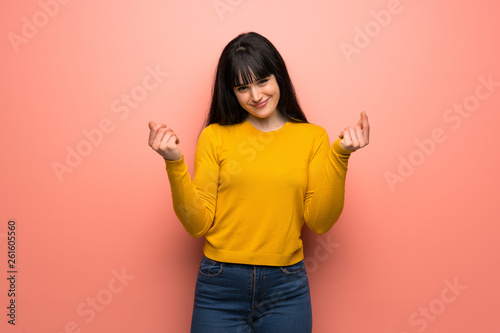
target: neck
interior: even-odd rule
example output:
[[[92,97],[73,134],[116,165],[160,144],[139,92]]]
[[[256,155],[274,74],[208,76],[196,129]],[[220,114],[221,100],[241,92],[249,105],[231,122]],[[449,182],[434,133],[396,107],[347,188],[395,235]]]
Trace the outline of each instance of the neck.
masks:
[[[265,118],[259,118],[254,116],[250,114],[248,115],[247,120],[257,129],[263,132],[268,132],[277,130],[283,126],[287,121],[280,113],[276,111],[271,115]]]

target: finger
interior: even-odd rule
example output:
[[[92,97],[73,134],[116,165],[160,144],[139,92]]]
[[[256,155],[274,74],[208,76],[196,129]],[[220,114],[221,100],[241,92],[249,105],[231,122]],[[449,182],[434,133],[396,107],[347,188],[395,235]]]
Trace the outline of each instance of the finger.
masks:
[[[341,140],[342,145],[346,148],[351,146],[352,144],[352,142],[350,134],[348,130],[346,128],[343,133],[343,138]]]
[[[158,131],[156,123],[153,127],[150,127],[149,139],[148,142],[151,147],[155,140],[155,139],[158,134]]]
[[[166,125],[164,124],[159,123],[159,124],[152,122],[151,122],[148,124],[150,128],[149,140],[148,142],[151,147],[155,140],[155,139],[158,134],[158,130],[161,128],[166,128]]]
[[[172,149],[176,147],[178,140],[178,139],[175,133],[172,131],[173,132],[168,132],[163,138],[159,146],[159,150],[160,150],[164,151],[168,149]]]
[[[151,146],[151,145],[154,140],[154,138],[156,134],[156,132],[153,132],[153,128],[157,125],[156,124],[154,121],[150,121],[148,124],[148,126],[150,130],[148,142],[149,145]]]
[[[157,151],[159,146],[161,143],[167,132],[164,128],[162,128],[155,131],[154,129],[153,131],[151,132],[155,134],[153,137],[151,142],[150,140],[150,145],[153,150]]]
[[[344,128],[344,130],[340,131],[339,136],[339,138],[342,138],[340,139],[344,138],[344,133],[347,129],[348,128]]]
[[[359,143],[359,148],[364,147],[366,144],[364,139],[364,135],[362,130],[360,126],[356,126],[355,129],[357,140]]]
[[[364,117],[363,116],[363,112],[361,112],[360,115],[360,119],[358,121],[357,126],[361,126],[362,128],[362,122]]]
[[[358,121],[357,125],[361,126],[362,128],[363,126],[364,120],[367,119],[367,116],[365,112],[364,111],[360,113],[360,119]]]
[[[158,150],[162,142],[166,136],[170,137],[170,133],[174,133],[172,132],[174,131],[167,127],[161,127],[158,131],[158,132],[153,142],[152,147],[154,150]]]
[[[364,115],[361,119],[362,122],[363,138],[365,142],[365,146],[366,145],[369,143],[370,127],[367,115],[363,111]]]
[[[172,131],[173,133],[173,130],[165,125],[166,124],[158,124],[157,127],[158,125],[158,129],[163,128],[164,128],[168,131]],[[179,144],[180,142],[180,141],[177,137],[176,144]]]
[[[148,143],[151,147],[158,133],[158,131],[156,128],[157,124],[153,122],[150,122],[148,125],[150,129],[150,130]]]
[[[356,131],[353,127],[349,128],[349,132],[348,130],[352,143],[352,147],[355,149],[359,148],[360,142],[359,144],[358,138],[356,134]]]
[[[154,124],[156,125],[152,128],[157,131],[158,130],[161,128],[168,128],[165,124],[161,123],[157,123],[159,124]]]

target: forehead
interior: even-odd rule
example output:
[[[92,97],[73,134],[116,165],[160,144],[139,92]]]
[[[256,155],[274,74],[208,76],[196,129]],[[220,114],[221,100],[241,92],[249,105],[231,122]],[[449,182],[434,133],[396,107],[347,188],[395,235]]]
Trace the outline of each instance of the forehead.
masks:
[[[255,75],[251,69],[248,69],[248,71],[243,73],[242,73],[241,69],[237,74],[236,81],[236,85],[238,86],[251,84],[252,83],[260,79],[260,78]]]
[[[233,86],[249,85],[257,80],[267,77],[272,73],[272,66],[264,59],[262,59],[262,54],[257,57],[246,55],[242,55],[235,58],[230,66],[230,70],[228,79],[232,81],[229,83]]]
[[[271,73],[261,73],[261,75],[256,74],[250,69],[246,72],[238,72],[235,78],[234,82],[234,86],[236,87],[245,85],[249,85],[264,78],[266,78],[272,75]]]

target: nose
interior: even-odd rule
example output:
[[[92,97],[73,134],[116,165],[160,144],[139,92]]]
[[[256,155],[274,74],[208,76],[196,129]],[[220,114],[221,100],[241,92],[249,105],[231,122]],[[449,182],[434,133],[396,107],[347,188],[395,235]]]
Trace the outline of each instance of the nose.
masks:
[[[262,98],[262,94],[259,88],[260,87],[252,87],[250,91],[250,95],[252,102],[256,103],[260,102]]]

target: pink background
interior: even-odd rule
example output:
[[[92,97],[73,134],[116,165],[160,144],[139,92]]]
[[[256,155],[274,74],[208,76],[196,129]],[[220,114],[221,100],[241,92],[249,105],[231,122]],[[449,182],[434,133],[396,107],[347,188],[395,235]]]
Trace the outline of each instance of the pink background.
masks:
[[[201,257],[202,240],[192,239],[184,230],[171,209],[169,184],[162,159],[147,146],[148,120],[168,123],[178,133],[190,170],[197,138],[207,111],[215,67],[222,48],[240,32],[257,31],[270,39],[284,56],[308,120],[326,128],[332,141],[343,127],[357,123],[360,111],[367,111],[372,128],[370,145],[352,156],[347,179],[345,209],[337,226],[321,237],[305,231],[306,255],[313,301],[314,333],[500,332],[499,168],[500,42],[500,5],[494,2],[408,0],[324,1],[205,0],[191,1],[109,1],[28,0],[0,3],[1,91],[0,145],[2,157],[0,179],[0,326],[2,332],[43,333],[78,332],[188,332],[198,263]],[[14,218],[17,224],[16,327],[7,324],[7,222]],[[66,161],[69,150],[81,152],[80,159]],[[121,99],[131,94],[130,107]],[[156,81],[148,72],[158,70]],[[53,165],[66,166],[57,173]]]

